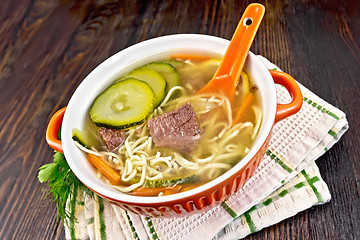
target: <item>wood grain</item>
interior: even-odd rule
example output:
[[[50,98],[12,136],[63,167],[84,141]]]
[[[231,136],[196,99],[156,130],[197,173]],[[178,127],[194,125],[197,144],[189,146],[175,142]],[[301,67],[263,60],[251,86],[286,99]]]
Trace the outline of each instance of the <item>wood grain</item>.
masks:
[[[160,1],[116,1],[94,0],[73,1],[67,0],[2,0],[0,4],[0,127],[0,239],[64,239],[64,227],[57,221],[55,205],[46,198],[45,186],[37,181],[38,168],[52,159],[52,151],[46,144],[44,139],[47,122],[55,111],[66,105],[75,89],[91,70],[111,55],[135,43],[159,36],[181,33],[195,33],[208,34],[230,39],[243,10],[251,1]],[[289,73],[316,94],[346,112],[350,128],[340,141],[317,161],[324,180],[328,183],[332,196],[330,203],[307,210],[289,219],[251,235],[246,239],[359,239],[360,219],[360,183],[359,151],[360,88],[360,5],[358,1],[322,1],[318,0],[286,1],[275,0],[271,1],[260,1],[266,8],[265,17],[252,47],[253,52],[263,55]]]

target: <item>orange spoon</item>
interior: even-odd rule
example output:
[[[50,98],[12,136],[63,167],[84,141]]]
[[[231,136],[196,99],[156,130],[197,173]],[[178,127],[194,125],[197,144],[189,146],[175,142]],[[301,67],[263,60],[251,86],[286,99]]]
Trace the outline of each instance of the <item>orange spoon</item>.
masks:
[[[265,7],[260,4],[250,4],[245,10],[240,20],[233,36],[217,71],[211,80],[198,92],[199,94],[206,93],[223,93],[231,102],[235,93],[244,64],[253,41],[265,13]]]

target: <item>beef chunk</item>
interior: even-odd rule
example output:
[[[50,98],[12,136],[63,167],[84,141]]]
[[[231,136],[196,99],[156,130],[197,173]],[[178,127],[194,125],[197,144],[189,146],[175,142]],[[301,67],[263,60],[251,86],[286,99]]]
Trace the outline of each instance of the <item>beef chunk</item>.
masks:
[[[186,152],[192,151],[195,147],[198,140],[200,136],[200,131],[195,112],[194,112],[189,103],[183,105],[179,108],[175,110],[149,120],[147,123],[150,130],[150,133],[154,140],[155,146],[160,147],[172,147],[179,150]]]
[[[98,132],[108,151],[109,151],[113,152],[123,144],[125,140],[125,136],[123,132],[119,130],[109,129],[110,128],[101,127]]]

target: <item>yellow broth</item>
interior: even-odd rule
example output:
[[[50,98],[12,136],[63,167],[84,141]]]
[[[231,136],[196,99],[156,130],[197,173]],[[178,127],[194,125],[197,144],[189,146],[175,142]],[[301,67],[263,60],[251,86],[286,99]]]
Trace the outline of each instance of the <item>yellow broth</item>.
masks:
[[[77,144],[84,152],[100,154],[108,165],[112,167],[121,177],[121,184],[113,187],[122,192],[146,196],[171,194],[187,190],[210,181],[224,173],[240,161],[247,154],[256,138],[262,119],[260,103],[260,97],[250,75],[245,70],[240,79],[235,98],[231,105],[229,101],[222,96],[211,95],[201,96],[194,94],[200,89],[211,79],[220,63],[220,59],[210,58],[197,58],[193,59],[176,59],[183,62],[182,66],[176,68],[179,75],[181,89],[170,90],[167,94],[172,94],[148,116],[147,120],[175,109],[189,101],[197,117],[201,132],[199,139],[194,150],[190,152],[184,152],[168,147],[154,147],[147,123],[124,130],[126,137],[125,143],[114,153],[107,152],[102,149],[95,149],[89,150]],[[240,123],[234,123],[233,120],[250,91],[254,95],[250,105],[246,107],[245,113]],[[142,194],[142,189],[158,187],[159,191],[152,190]],[[162,59],[161,62],[175,59]],[[105,181],[110,182],[103,176],[99,174]],[[176,179],[181,179],[177,183]],[[180,186],[175,188],[176,184]]]

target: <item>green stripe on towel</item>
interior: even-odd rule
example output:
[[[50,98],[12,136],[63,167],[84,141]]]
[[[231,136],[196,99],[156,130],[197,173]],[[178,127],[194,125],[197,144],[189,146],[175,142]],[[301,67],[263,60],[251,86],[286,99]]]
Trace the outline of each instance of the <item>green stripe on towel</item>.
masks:
[[[335,138],[336,138],[336,134],[337,134],[335,131],[331,130],[329,130],[328,134]]]
[[[72,240],[76,239],[75,232],[75,211],[76,205],[77,189],[77,185],[74,185],[73,194],[71,197],[70,204],[70,216],[69,224],[70,236]]]
[[[95,219],[94,217],[89,217],[91,218],[86,219],[86,224],[89,225],[94,223]]]
[[[234,218],[238,217],[237,216],[237,214],[224,202],[222,202],[221,205],[226,211],[231,216]]]
[[[256,228],[255,225],[252,220],[250,214],[251,211],[253,211],[251,208],[250,210],[246,212],[243,214],[245,218],[251,232],[252,233],[256,232]]]
[[[263,202],[264,206],[266,206],[270,205],[273,201],[273,200],[274,199],[270,198],[268,199]]]
[[[317,198],[320,203],[322,201],[322,197],[320,193],[319,193],[317,189],[314,185],[315,182],[319,181],[319,178],[316,176],[312,178],[310,178],[308,174],[307,174],[305,170],[302,170],[301,173],[305,178],[308,184],[309,184]]]
[[[251,218],[250,213],[256,210],[258,205],[255,205],[252,207],[242,215],[244,216],[249,227],[250,232],[252,233],[256,232],[256,228],[254,223]]]
[[[138,235],[131,219],[127,211],[125,211],[127,219],[131,229],[133,236],[133,237],[135,240],[139,240],[140,239]]]
[[[305,186],[305,183],[303,182],[301,182],[299,183],[294,186],[296,189],[300,189],[300,188]]]
[[[314,102],[306,97],[303,97],[303,100],[307,103],[311,105],[321,111],[336,119],[337,120],[339,120],[339,117],[335,114],[326,109],[322,106],[319,104],[315,102]]]
[[[256,210],[267,207],[269,205],[284,197],[284,196],[297,190],[308,185],[312,186],[316,189],[314,192],[315,194],[318,193],[317,189],[315,188],[313,184],[321,179],[317,178],[319,177],[314,177],[310,179],[310,178],[305,172],[301,174],[306,174],[305,179],[306,177],[306,181],[300,182],[292,186],[287,189],[282,190],[278,195],[271,197],[268,198],[262,202],[259,203],[255,205],[246,212],[239,217],[243,216],[245,219],[249,227],[249,229],[253,234],[256,230],[256,227],[251,217],[251,213]],[[323,201],[322,200],[318,198],[319,201]]]
[[[100,230],[100,232],[101,240],[106,240],[107,238],[106,232],[106,228],[104,216],[104,207],[103,200],[100,196],[98,199],[99,213]]]
[[[280,195],[278,196],[283,197],[289,193],[289,191],[288,190],[284,190],[278,194]]]
[[[153,225],[153,224],[150,217],[146,217],[145,219],[146,219],[148,224],[149,230],[152,236],[152,239],[155,240],[159,240],[159,237],[158,237]]]
[[[290,173],[293,171],[293,170],[282,161],[274,154],[269,150],[268,151],[267,149],[266,154],[277,163],[285,170]]]

